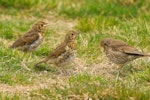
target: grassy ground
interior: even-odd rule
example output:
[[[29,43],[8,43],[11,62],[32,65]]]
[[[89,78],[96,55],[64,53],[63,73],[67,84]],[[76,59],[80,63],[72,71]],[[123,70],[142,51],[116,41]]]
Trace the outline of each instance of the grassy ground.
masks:
[[[0,99],[5,100],[20,100],[33,99],[41,100],[39,99],[50,100],[80,100],[92,98],[94,100],[150,100],[150,59],[146,58],[138,59],[124,66],[120,78],[116,82],[117,70],[114,68],[116,65],[111,64],[107,59],[103,52],[98,47],[101,40],[106,37],[111,37],[123,40],[142,51],[146,52],[150,52],[150,14],[150,0],[80,0],[80,2],[77,0],[39,0],[1,0],[0,3]],[[81,33],[78,38],[78,55],[73,66],[68,66],[64,69],[70,74],[63,73],[59,74],[59,69],[50,65],[46,65],[51,71],[39,71],[34,69],[33,65],[51,52],[63,39],[66,33],[66,30],[74,29],[80,31]],[[45,41],[41,47],[31,54],[26,54],[19,51],[10,49],[9,47],[17,37],[21,36],[25,32],[27,31],[32,24],[41,18],[45,18],[49,20],[50,25],[47,29],[45,35]]]

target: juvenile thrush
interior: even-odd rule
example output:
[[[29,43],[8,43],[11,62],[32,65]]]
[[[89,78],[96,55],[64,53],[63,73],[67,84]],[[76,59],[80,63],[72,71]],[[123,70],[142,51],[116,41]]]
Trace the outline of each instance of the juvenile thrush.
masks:
[[[50,63],[60,67],[62,66],[62,67],[66,65],[71,63],[74,59],[76,57],[77,49],[77,45],[76,38],[79,33],[75,31],[72,30],[67,33],[69,34],[66,34],[64,41],[53,50],[45,59],[40,62],[34,65],[37,66],[40,64],[49,62]]]
[[[122,66],[128,62],[129,62],[138,58],[145,57],[150,57],[150,55],[148,54],[143,53],[139,51],[133,47],[128,45],[128,44],[123,41],[110,38],[106,38],[102,40],[100,44],[104,49],[104,52],[108,58],[108,59],[114,63],[119,65]]]
[[[40,46],[43,41],[44,33],[48,24],[49,23],[45,20],[39,20],[41,21],[37,21],[31,28],[32,29],[30,29],[23,35],[14,42],[11,46],[11,48],[17,48],[17,49],[25,52],[29,52],[33,51],[39,46]]]

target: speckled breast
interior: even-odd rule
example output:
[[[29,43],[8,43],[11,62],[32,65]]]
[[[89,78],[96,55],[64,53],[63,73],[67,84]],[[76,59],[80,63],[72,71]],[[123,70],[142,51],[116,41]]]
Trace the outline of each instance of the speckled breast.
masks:
[[[76,56],[77,52],[77,50],[67,50],[67,51],[57,58],[57,60],[55,60],[55,64],[59,66],[64,66],[71,63],[72,62],[73,62]]]

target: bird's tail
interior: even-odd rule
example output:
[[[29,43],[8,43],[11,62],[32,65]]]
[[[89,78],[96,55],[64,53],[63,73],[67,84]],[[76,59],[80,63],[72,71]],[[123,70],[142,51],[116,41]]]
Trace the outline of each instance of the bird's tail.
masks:
[[[49,59],[50,58],[46,58],[40,62],[37,63],[33,66],[38,67],[40,64],[45,63],[49,60]]]
[[[144,54],[143,58],[144,57],[150,57],[150,54]]]

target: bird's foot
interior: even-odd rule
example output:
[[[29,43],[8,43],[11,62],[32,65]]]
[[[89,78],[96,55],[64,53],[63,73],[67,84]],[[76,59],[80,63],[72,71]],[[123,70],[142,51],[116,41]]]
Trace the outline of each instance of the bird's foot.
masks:
[[[70,71],[67,70],[63,68],[62,68],[58,70],[58,74],[64,75],[68,75],[67,76],[71,74]]]

